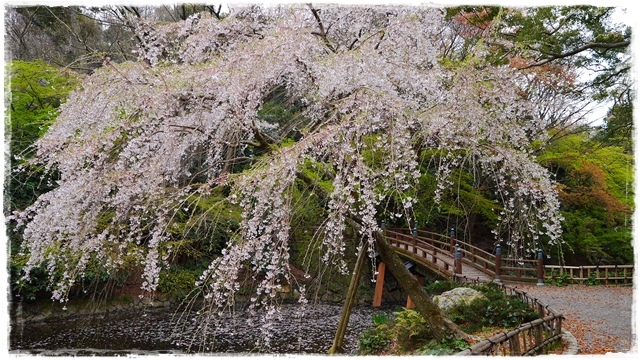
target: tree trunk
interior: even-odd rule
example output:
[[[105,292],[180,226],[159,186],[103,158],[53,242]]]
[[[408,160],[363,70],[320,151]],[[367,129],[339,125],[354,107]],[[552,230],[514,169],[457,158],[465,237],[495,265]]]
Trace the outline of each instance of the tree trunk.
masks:
[[[432,301],[430,297],[419,284],[416,279],[405,266],[403,262],[392,247],[388,243],[382,234],[376,234],[376,244],[378,252],[389,270],[414,303],[416,311],[421,314],[429,326],[433,333],[433,337],[438,341],[452,335],[467,340],[471,340],[471,336],[460,330],[458,326],[445,316],[437,305]]]

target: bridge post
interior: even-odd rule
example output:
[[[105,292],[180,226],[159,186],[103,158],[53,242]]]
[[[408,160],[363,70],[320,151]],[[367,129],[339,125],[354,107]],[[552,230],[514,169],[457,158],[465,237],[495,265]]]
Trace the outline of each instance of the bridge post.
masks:
[[[455,234],[455,230],[456,229],[452,228],[450,230],[450,245],[451,251],[455,253],[454,246]]]
[[[544,284],[544,264],[543,251],[540,249],[538,249],[537,256],[538,263],[537,264],[537,270],[538,274],[537,285],[539,286],[543,286]]]
[[[460,249],[460,245],[456,243],[455,248],[455,274],[462,274],[462,252]]]
[[[501,277],[500,279],[501,271],[501,260],[502,262],[501,255],[501,248],[500,244],[497,244],[496,248],[495,265],[495,281],[497,282],[501,282]]]
[[[417,230],[418,226],[417,221],[414,223],[414,227],[412,232],[413,238],[413,253],[416,254],[417,254]]]

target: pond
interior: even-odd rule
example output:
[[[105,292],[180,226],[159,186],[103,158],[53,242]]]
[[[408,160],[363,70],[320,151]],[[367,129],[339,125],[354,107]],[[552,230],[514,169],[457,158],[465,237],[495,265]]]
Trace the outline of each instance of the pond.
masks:
[[[42,322],[10,326],[10,354],[68,355],[73,356],[95,355],[102,356],[136,354],[182,354],[201,353],[226,354],[326,354],[332,343],[342,309],[342,304],[320,303],[309,303],[303,317],[295,316],[300,308],[298,304],[283,304],[273,328],[274,337],[269,348],[255,345],[261,338],[260,317],[252,317],[246,312],[238,312],[217,320],[206,332],[210,335],[206,341],[195,337],[198,316],[196,312],[178,312],[167,309],[158,309],[74,318],[64,318]],[[344,348],[346,354],[357,354],[359,336],[364,330],[373,326],[372,315],[378,312],[390,312],[396,309],[390,305],[382,308],[374,308],[370,306],[356,306],[353,310],[345,337]],[[178,315],[183,320],[181,330],[176,330]]]

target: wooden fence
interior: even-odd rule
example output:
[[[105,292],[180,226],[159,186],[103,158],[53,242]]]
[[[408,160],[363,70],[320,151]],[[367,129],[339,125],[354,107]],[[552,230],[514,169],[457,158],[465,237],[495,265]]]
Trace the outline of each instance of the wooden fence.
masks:
[[[630,284],[633,282],[634,274],[634,265],[607,265],[585,266],[565,266],[545,265],[545,278],[553,281],[556,280],[561,282],[593,285]]]
[[[490,338],[482,341],[455,355],[458,356],[481,355],[517,356],[546,354],[561,340],[562,334],[562,325],[563,315],[555,312],[545,304],[536,299],[530,297],[523,291],[502,284],[502,290],[508,295],[517,297],[539,313],[540,318],[536,320],[524,324],[517,328],[507,332],[497,334]]]

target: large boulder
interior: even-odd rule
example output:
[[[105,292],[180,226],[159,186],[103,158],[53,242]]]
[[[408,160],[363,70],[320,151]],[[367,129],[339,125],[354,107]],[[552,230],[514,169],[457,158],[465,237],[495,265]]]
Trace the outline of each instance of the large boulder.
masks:
[[[484,298],[484,295],[480,292],[476,290],[470,288],[460,287],[445,292],[440,295],[434,296],[433,301],[445,312],[449,312],[451,309],[460,304],[469,304],[477,298]]]

